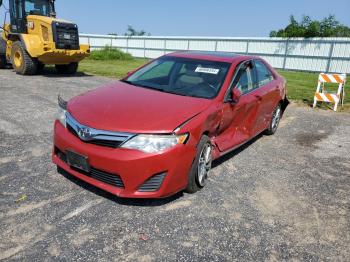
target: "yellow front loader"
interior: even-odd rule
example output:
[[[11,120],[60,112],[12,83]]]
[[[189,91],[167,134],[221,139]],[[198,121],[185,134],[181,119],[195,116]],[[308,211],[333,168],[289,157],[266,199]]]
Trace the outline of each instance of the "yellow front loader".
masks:
[[[9,0],[9,6],[5,14],[5,21],[0,39],[0,69],[5,67],[10,63],[18,74],[27,75],[34,75],[46,65],[54,65],[59,73],[68,74],[75,74],[77,70],[79,62],[90,54],[90,46],[81,44],[79,42],[78,26],[76,24],[56,18],[54,0]],[[10,17],[9,22],[6,22],[6,15],[9,11]],[[0,8],[2,5],[3,0],[0,0]]]

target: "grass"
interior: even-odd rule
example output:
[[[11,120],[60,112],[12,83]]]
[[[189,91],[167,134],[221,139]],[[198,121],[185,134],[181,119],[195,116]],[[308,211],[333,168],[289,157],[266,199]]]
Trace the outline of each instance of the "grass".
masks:
[[[148,61],[148,59],[117,60],[94,60],[89,58],[84,60],[80,63],[79,70],[90,74],[111,77],[119,79],[126,76],[127,72],[134,70]],[[313,103],[313,99],[317,84],[318,77],[318,73],[313,73],[289,71],[285,71],[279,70],[279,73],[286,78],[288,87],[288,96],[290,100],[304,103],[310,105]],[[349,95],[345,97],[344,109],[339,106],[339,111],[346,111],[350,112],[350,91]],[[333,104],[319,103],[317,104],[321,104],[321,108],[327,108],[334,105]],[[345,87],[345,91],[349,89],[350,85],[350,77]],[[333,86],[326,89],[329,91],[336,92],[336,88]]]
[[[110,46],[107,46],[102,49],[92,51],[90,56],[89,58],[93,60],[133,60],[132,54],[126,53],[118,49],[109,47]]]
[[[127,75],[126,74],[130,71],[134,70],[147,62],[149,60],[144,59],[122,60],[109,60],[107,61],[93,60],[89,58],[82,61],[79,65],[79,71],[91,74],[96,75],[111,77],[119,79]]]

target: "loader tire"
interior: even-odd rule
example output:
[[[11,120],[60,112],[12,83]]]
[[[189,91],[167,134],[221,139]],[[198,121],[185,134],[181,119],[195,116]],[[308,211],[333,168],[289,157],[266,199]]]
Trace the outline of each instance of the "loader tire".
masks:
[[[11,62],[16,73],[23,75],[33,75],[37,73],[37,71],[38,61],[34,58],[31,57],[26,50],[23,43],[21,41],[17,41],[13,44],[11,52]]]
[[[57,65],[55,66],[57,71],[59,72],[57,73],[64,74],[72,75],[76,74],[78,67],[78,63],[74,62],[66,65]]]

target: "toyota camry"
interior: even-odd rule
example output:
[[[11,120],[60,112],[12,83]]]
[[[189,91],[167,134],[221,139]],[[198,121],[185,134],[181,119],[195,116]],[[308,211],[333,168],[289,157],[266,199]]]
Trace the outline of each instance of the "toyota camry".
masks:
[[[239,55],[231,53],[187,51],[168,54],[152,61],[135,71],[130,73],[122,80],[75,97],[67,102],[59,98],[58,115],[54,125],[54,146],[52,158],[60,173],[64,171],[88,183],[121,197],[140,198],[154,198],[165,197],[184,190],[192,194],[204,187],[210,174],[212,161],[235,149],[260,134],[272,135],[276,132],[286,100],[286,81],[265,61],[258,57]]]

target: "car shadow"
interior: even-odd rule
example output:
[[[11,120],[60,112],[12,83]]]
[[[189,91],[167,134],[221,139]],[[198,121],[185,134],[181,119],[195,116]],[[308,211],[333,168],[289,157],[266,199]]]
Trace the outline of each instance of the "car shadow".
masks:
[[[37,74],[45,77],[52,78],[56,78],[65,77],[63,78],[72,77],[91,77],[94,75],[87,74],[83,72],[79,71],[77,73],[73,74],[62,74],[57,72],[55,68],[51,66],[48,66],[38,72]]]
[[[54,67],[50,67],[51,66],[47,67],[43,68],[45,69],[39,70],[36,74],[36,75],[42,76],[50,78],[56,78],[65,77],[63,78],[72,77],[93,77],[93,75],[87,74],[84,72],[79,71],[75,74],[71,75],[72,74],[61,74],[56,71]],[[15,72],[13,69],[11,65],[6,65],[5,69],[7,70],[11,70],[14,72]]]
[[[253,144],[262,137],[265,135],[262,133],[260,134],[244,144],[230,152],[220,157],[212,162],[212,168],[214,168],[220,165],[229,160],[235,156],[240,153]]]
[[[70,181],[86,190],[91,192],[98,196],[103,197],[109,200],[121,205],[136,206],[147,206],[151,207],[164,205],[182,197],[184,195],[183,191],[169,197],[156,199],[143,199],[121,198],[87,183],[86,182],[75,177],[64,170],[57,170],[58,173],[62,175]]]

